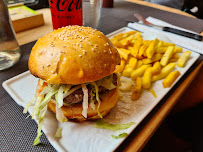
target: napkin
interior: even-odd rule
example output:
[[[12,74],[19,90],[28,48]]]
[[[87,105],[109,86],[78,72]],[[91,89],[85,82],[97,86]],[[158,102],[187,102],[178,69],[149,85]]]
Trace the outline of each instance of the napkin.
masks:
[[[175,44],[188,50],[193,51],[198,53],[203,54],[203,42],[195,40],[182,36],[168,32],[162,31],[139,23],[133,22],[135,23],[128,23],[128,27],[135,29],[144,33],[148,33],[161,34],[167,36],[170,41]],[[152,17],[148,17],[146,20],[154,24],[158,25],[171,27],[175,28],[189,32],[195,33],[195,32],[178,27],[163,21]]]

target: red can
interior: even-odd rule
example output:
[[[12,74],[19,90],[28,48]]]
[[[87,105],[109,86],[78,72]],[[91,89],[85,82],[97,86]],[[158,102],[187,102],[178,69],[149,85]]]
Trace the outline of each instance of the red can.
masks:
[[[61,27],[64,27],[70,25],[82,25],[82,0],[49,0],[49,3],[51,11],[53,27],[53,29],[57,29]]]

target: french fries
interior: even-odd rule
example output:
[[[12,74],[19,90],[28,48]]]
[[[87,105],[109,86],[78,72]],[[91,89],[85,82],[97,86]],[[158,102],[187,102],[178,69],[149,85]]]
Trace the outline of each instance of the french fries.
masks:
[[[158,62],[158,61],[154,63],[152,69],[152,74],[157,74],[161,71],[161,67],[160,62]]]
[[[160,63],[162,66],[166,66],[170,58],[172,57],[174,49],[174,46],[168,46],[167,50],[166,51],[161,59]]]
[[[134,82],[138,76],[139,77],[143,76],[144,73],[147,68],[151,66],[151,64],[146,64],[148,65],[143,65],[136,69],[131,73],[131,78]]]
[[[155,50],[159,42],[159,40],[157,39],[153,40],[149,45],[149,46],[146,51],[147,58],[152,58],[152,57],[155,52]]]
[[[152,81],[155,81],[160,80],[164,78],[174,69],[176,64],[174,63],[169,63],[168,65],[161,69],[160,73],[156,75],[153,75],[152,77]]]
[[[131,99],[133,100],[137,100],[139,98],[142,86],[142,78],[141,77],[137,77],[136,82],[135,80],[135,84],[132,90],[132,94]]]
[[[133,57],[132,56],[129,60],[129,65],[134,69],[137,63],[137,59]]]
[[[122,75],[126,77],[130,77],[132,72],[133,72],[133,68],[131,67],[127,67],[129,68],[124,69]]]
[[[157,47],[156,49],[156,53],[165,53],[168,47]]]
[[[126,49],[121,48],[117,48],[118,51],[121,57],[122,58],[126,60],[128,59],[128,55],[130,54],[130,51]]]
[[[141,37],[137,38],[137,39],[135,43],[131,52],[132,56],[136,57],[137,55],[143,40],[142,41],[142,37]]]
[[[117,65],[115,70],[114,73],[120,73],[124,70],[125,64],[125,60],[122,59],[120,65]]]
[[[138,55],[141,56],[143,55],[146,50],[148,46],[144,45],[142,45],[139,50]]]
[[[152,58],[148,58],[142,59],[142,63],[145,64],[149,64],[153,62],[158,61],[162,58],[162,54],[155,54]]]
[[[144,89],[149,89],[151,86],[152,70],[152,67],[148,67],[150,68],[147,68],[145,72],[144,71],[143,81],[142,85]]]
[[[191,53],[190,51],[185,51],[178,60],[177,62],[177,66],[182,67],[184,66],[186,62],[189,58]]]
[[[157,96],[155,92],[151,87],[149,90],[156,99],[157,97]]]
[[[164,40],[162,46],[166,46],[164,47],[171,46],[175,46],[175,44],[167,42],[164,42]]]
[[[166,78],[163,82],[163,87],[170,87],[175,80],[178,75],[178,71],[172,72],[176,66],[183,67],[187,61],[189,57],[191,52],[187,51],[182,53],[182,48],[174,45],[173,43],[165,42],[161,40],[156,39],[152,40],[143,40],[141,32],[131,31],[130,32],[124,33],[119,34],[111,39],[111,41],[115,46],[120,54],[122,60],[119,66],[117,64],[115,72],[119,73],[123,76],[131,78],[133,83],[135,83],[135,87],[133,88],[132,101],[138,99],[141,89],[146,89],[150,91],[156,97],[155,93],[151,87],[151,84],[156,81]],[[183,54],[179,58],[179,53]]]
[[[174,71],[172,72],[166,77],[162,83],[164,88],[166,88],[170,87],[173,83],[178,77],[180,74],[180,72],[178,71]]]
[[[143,65],[143,64],[142,60],[138,60],[137,64],[135,69],[136,69]]]

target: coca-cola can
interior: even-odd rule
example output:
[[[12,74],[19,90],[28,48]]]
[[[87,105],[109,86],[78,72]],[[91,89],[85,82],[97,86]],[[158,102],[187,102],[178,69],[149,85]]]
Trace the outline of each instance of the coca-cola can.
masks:
[[[80,27],[83,23],[82,19],[82,0],[49,0],[49,3],[51,11],[53,27],[53,29],[56,29],[70,25],[80,25]]]

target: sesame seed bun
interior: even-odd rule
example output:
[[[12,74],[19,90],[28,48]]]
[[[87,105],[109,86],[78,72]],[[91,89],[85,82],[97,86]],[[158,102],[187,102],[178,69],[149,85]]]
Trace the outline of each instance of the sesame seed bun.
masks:
[[[89,27],[79,26],[69,26],[62,28],[58,29],[46,35],[38,40],[35,45],[32,49],[29,60],[29,69],[32,74],[37,77],[44,80],[50,84],[72,84],[74,85],[84,83],[92,82],[100,79],[113,73],[115,67],[120,61],[120,57],[117,51],[112,44],[104,34],[96,30]]]

